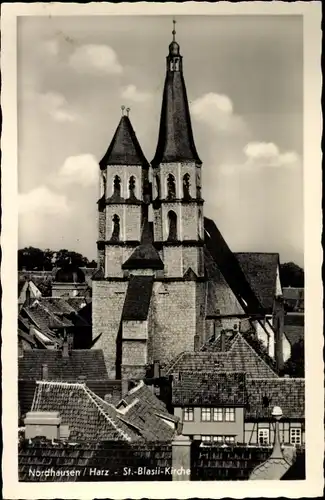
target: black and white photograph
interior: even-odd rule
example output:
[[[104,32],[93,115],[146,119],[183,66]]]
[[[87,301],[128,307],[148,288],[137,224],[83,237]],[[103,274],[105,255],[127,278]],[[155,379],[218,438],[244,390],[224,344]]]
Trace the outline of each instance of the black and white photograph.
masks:
[[[308,467],[306,458],[317,441],[323,444],[324,434],[313,440],[313,429],[323,433],[324,394],[312,398],[309,390],[323,390],[322,345],[322,313],[316,310],[321,303],[320,217],[312,218],[313,203],[320,206],[320,191],[308,187],[309,178],[321,181],[320,125],[312,134],[311,107],[306,106],[306,66],[309,60],[312,101],[320,118],[320,105],[312,87],[320,81],[320,9],[311,4],[315,39],[310,59],[306,57],[306,18],[290,3],[283,12],[273,2],[263,13],[248,2],[223,13],[216,4],[187,13],[186,3],[143,11],[134,3],[133,13],[116,5],[105,11],[80,10],[72,4],[34,4],[35,9],[16,16],[15,72],[16,76],[16,175],[16,194],[11,215],[18,235],[11,248],[15,276],[11,275],[14,324],[3,323],[3,345],[11,344],[8,374],[15,398],[10,401],[14,459],[13,474],[21,498],[50,498],[79,491],[83,498],[100,498],[99,483],[123,484],[130,497],[137,486],[147,493],[151,482],[164,481],[163,489],[142,495],[149,497],[178,490],[193,496],[195,485],[223,481],[223,491],[204,494],[212,498],[231,496],[226,488],[232,484],[242,499],[249,490],[260,496],[290,496],[289,483],[298,494],[309,479],[322,490],[321,462]],[[11,168],[4,154],[4,187]],[[2,282],[9,273],[3,259]],[[2,77],[6,88],[6,61]],[[315,162],[309,152],[316,149]]]

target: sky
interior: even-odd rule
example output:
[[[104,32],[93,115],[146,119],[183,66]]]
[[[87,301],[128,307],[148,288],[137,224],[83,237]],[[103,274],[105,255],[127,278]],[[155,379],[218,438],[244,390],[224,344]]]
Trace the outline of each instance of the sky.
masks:
[[[38,17],[18,18],[18,133],[19,247],[34,246],[56,250],[65,248],[79,252],[91,259],[96,258],[99,162],[109,145],[121,116],[121,105],[130,106],[130,118],[145,155],[151,162],[156,148],[168,46],[172,38],[172,16],[100,16]],[[205,215],[213,218],[233,251],[279,252],[281,262],[293,261],[303,266],[303,51],[302,18],[298,16],[220,16],[176,16],[176,38],[180,45],[185,79],[190,106],[195,143],[202,162],[202,191]]]

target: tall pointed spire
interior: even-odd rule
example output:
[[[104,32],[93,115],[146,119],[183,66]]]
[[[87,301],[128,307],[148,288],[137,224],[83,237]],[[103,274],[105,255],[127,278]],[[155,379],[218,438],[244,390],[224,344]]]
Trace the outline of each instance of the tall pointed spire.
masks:
[[[160,163],[165,162],[190,161],[194,161],[201,164],[194,142],[188,102],[182,67],[182,57],[180,54],[180,47],[176,40],[176,21],[173,19],[173,39],[169,46],[169,53],[167,57],[167,66],[162,105],[158,142],[156,152],[152,164],[154,167]]]

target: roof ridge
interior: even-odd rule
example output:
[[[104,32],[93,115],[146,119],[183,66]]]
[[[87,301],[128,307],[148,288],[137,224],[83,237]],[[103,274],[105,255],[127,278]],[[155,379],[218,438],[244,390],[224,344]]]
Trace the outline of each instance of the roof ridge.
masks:
[[[128,395],[135,393],[135,392],[145,385],[144,381],[142,380],[141,380],[138,385],[129,390],[127,394]]]
[[[183,351],[177,355],[174,359],[172,363],[168,368],[166,372],[166,376],[170,371],[173,367],[174,367],[177,362],[181,360],[181,359],[186,353],[190,353],[190,351]]]
[[[131,438],[121,429],[118,426],[113,420],[111,417],[109,417],[102,407],[99,405],[93,396],[94,393],[87,387],[84,384],[83,388],[85,392],[89,398],[95,405],[100,412],[104,417],[115,429],[122,437],[128,441],[131,441]],[[98,397],[97,395],[98,399],[102,399]],[[105,403],[104,399],[102,401]]]
[[[67,382],[63,381],[45,380],[36,380],[36,384],[41,385],[52,385],[67,386],[71,386],[80,388],[81,387],[85,387],[86,384],[85,383],[77,382]]]

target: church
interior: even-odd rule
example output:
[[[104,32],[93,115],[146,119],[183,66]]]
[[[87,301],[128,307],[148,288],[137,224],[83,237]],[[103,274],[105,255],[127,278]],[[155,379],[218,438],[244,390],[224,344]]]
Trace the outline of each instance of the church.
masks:
[[[223,329],[239,330],[250,329],[263,344],[270,357],[274,358],[279,369],[288,356],[285,349],[286,339],[283,332],[284,312],[279,271],[279,255],[275,253],[233,253],[222,236],[215,222],[204,217],[204,196],[201,179],[203,166],[195,145],[183,71],[183,60],[174,27],[172,39],[166,61],[166,71],[156,152],[151,162],[147,161],[139,143],[129,117],[129,109],[122,108],[122,116],[109,146],[100,163],[100,196],[98,202],[98,267],[92,281],[92,337],[98,339],[95,347],[103,350],[107,370],[110,378],[144,378],[149,368],[158,363],[163,367],[184,351],[199,352],[206,343],[216,338]]]

